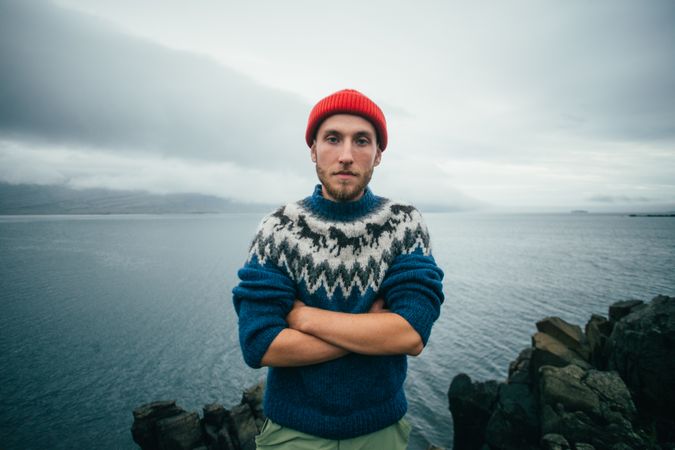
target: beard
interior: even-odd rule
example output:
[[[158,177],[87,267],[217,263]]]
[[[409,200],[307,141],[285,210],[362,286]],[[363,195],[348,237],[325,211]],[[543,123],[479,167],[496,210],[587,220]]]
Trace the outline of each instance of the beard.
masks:
[[[326,171],[316,164],[316,172],[319,179],[328,194],[334,199],[340,202],[346,202],[355,200],[360,197],[370,181],[374,170],[374,166],[368,170],[361,174],[357,174],[355,178],[355,183],[343,183],[335,179],[331,185],[331,177],[332,173]],[[346,168],[340,170],[352,170]]]

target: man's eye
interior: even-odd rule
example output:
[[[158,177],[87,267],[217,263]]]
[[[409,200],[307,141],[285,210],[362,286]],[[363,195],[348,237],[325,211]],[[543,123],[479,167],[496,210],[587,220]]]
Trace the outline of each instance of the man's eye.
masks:
[[[336,143],[338,142],[338,138],[334,136],[328,136],[326,139],[327,142],[332,143]]]
[[[370,144],[369,143],[368,139],[364,138],[360,138],[356,140],[357,144],[362,146],[366,145]]]

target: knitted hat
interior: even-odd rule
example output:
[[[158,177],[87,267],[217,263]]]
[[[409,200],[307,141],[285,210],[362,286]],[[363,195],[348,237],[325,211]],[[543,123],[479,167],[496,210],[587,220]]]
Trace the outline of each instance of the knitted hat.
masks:
[[[323,121],[330,116],[337,114],[349,114],[361,116],[371,122],[376,130],[380,149],[384,151],[387,145],[387,134],[386,121],[383,112],[376,104],[363,94],[353,89],[345,89],[332,94],[324,98],[317,103],[310,113],[305,137],[307,145],[311,147],[318,129]]]

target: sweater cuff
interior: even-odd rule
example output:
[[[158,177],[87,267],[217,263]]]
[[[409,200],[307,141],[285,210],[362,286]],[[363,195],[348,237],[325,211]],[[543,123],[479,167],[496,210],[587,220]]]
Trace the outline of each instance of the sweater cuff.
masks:
[[[391,311],[403,317],[421,337],[423,345],[426,346],[431,333],[432,326],[439,315],[437,311],[430,307],[424,308],[402,308]],[[425,299],[420,300],[425,302]]]
[[[255,345],[249,347],[243,355],[246,363],[251,367],[255,369],[258,369],[262,367],[262,360],[269,347],[274,340],[285,327],[279,326],[275,327],[267,328],[261,331],[255,341]]]

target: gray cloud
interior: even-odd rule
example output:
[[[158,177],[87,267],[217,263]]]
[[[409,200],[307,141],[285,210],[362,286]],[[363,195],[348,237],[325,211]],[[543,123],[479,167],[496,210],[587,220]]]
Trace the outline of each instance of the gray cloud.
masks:
[[[550,3],[544,2],[527,13],[532,23],[539,23],[539,27],[527,27],[515,33],[527,33],[511,39],[522,46],[521,51],[509,52],[514,60],[505,64],[507,75],[530,107],[538,111],[550,125],[575,133],[607,139],[637,141],[675,140],[675,55],[673,44],[675,40],[675,3],[671,1],[654,1],[647,8],[643,3],[630,0],[613,2],[567,2],[552,8]]]
[[[307,165],[308,156],[301,132],[309,107],[297,96],[258,84],[251,79],[197,54],[173,50],[123,33],[101,19],[56,7],[48,3],[33,1],[0,1],[0,54],[3,68],[0,72],[0,134],[15,139],[109,149],[118,152],[148,152],[163,155],[210,160],[232,161],[250,167],[283,167],[291,170],[299,164]]]
[[[368,93],[383,107],[390,125],[391,147],[372,181],[380,194],[418,202],[462,203],[466,198],[493,205],[604,209],[650,208],[673,199],[672,169],[675,145],[675,3],[670,0],[653,0],[647,8],[641,1],[575,2],[516,0],[500,3],[430,1],[419,4],[395,0],[387,3],[387,20],[370,20],[381,12],[382,5],[345,0],[339,10],[324,7],[292,9],[281,3],[266,3],[264,15],[255,4],[208,0],[197,7],[158,0],[113,3],[103,0],[58,0],[66,9],[45,2],[0,0],[0,179],[13,182],[66,180],[74,186],[99,186],[143,189],[165,192],[197,191],[247,200],[280,201],[302,195],[315,178],[302,135],[311,100],[348,85]],[[338,33],[326,33],[327,21],[342,24]]]

